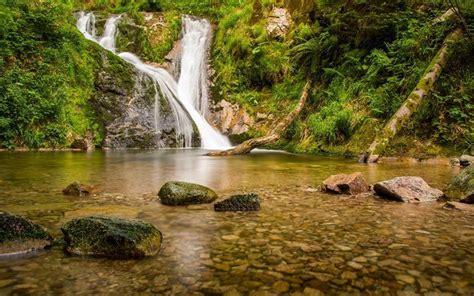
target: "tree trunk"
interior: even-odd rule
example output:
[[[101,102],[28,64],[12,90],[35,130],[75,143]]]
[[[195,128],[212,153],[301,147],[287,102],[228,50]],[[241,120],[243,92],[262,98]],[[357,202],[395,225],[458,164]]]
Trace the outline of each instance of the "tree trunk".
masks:
[[[410,119],[411,115],[417,111],[423,100],[433,87],[439,77],[443,67],[446,65],[448,48],[450,44],[459,39],[463,34],[461,29],[458,29],[447,36],[441,48],[433,59],[415,88],[408,97],[406,101],[402,105],[386,124],[381,132],[380,131],[370,146],[363,159],[366,162],[373,163],[378,161],[379,155],[383,153],[389,142],[402,128],[404,128]]]
[[[245,154],[249,153],[255,148],[273,143],[279,140],[282,134],[287,128],[297,117],[303,109],[306,103],[309,92],[311,86],[311,82],[308,78],[303,90],[299,101],[294,110],[283,119],[265,136],[257,138],[250,139],[229,150],[221,151],[210,152],[206,155],[213,156],[225,156]]]

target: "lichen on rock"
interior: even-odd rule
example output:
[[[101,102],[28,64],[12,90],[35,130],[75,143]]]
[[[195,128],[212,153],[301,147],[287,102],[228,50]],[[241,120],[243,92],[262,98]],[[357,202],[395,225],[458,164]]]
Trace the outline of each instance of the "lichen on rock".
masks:
[[[206,203],[210,203],[217,199],[217,194],[211,189],[205,186],[197,184],[185,182],[175,181],[164,183],[159,192],[158,195],[162,204],[174,206],[181,205],[201,204]]]

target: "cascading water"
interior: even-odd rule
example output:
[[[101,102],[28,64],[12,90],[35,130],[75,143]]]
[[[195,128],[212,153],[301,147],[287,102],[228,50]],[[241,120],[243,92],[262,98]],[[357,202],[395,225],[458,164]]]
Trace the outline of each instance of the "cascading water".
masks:
[[[134,66],[138,70],[152,79],[155,87],[155,129],[158,134],[160,119],[159,115],[160,95],[167,99],[169,103],[176,121],[176,134],[178,142],[181,147],[192,147],[193,124],[187,115],[191,117],[198,129],[201,139],[201,147],[208,149],[224,149],[231,146],[227,138],[214,130],[204,118],[208,108],[207,71],[207,46],[210,36],[210,24],[204,20],[195,20],[188,17],[183,18],[185,31],[183,37],[183,50],[179,83],[178,84],[166,70],[143,63],[138,57],[131,53],[124,52],[117,55]],[[86,38],[99,44],[104,48],[115,53],[115,41],[117,33],[117,26],[121,16],[111,16],[106,23],[103,36],[99,38],[95,33],[95,17],[93,13],[80,12],[78,15],[77,26]]]
[[[211,25],[207,20],[199,19],[195,19],[186,15],[183,19],[183,37],[181,43],[182,48],[180,64],[180,76],[178,82],[178,97],[184,107],[188,112],[198,128],[201,138],[201,147],[210,149],[221,148],[228,148],[231,146],[229,140],[214,129],[209,124],[205,119],[205,116],[208,112],[207,62],[208,47],[211,35]]]

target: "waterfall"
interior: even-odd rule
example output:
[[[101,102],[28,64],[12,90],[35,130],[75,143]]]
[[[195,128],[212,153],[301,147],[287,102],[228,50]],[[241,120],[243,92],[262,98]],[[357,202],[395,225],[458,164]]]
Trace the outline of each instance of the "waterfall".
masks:
[[[159,114],[160,98],[162,95],[168,102],[176,121],[175,131],[178,144],[182,147],[192,147],[193,121],[198,129],[201,139],[201,147],[208,149],[223,149],[231,146],[229,140],[211,127],[204,117],[208,110],[207,67],[207,50],[210,39],[210,24],[204,20],[194,20],[186,16],[183,20],[183,45],[184,43],[181,65],[180,78],[178,84],[166,70],[143,63],[136,55],[127,52],[119,53],[118,56],[135,67],[140,72],[145,74],[153,81],[155,89],[155,131],[159,134],[160,118]],[[121,16],[111,16],[106,22],[103,36],[97,37],[95,31],[95,17],[93,13],[79,12],[76,26],[86,38],[95,42],[115,54],[115,40],[118,32],[117,27]]]
[[[189,16],[184,16],[182,20],[183,24],[183,37],[181,43],[182,48],[180,64],[180,76],[178,82],[178,98],[184,107],[188,112],[198,128],[201,138],[201,147],[210,149],[221,148],[228,148],[231,146],[229,140],[218,132],[206,121],[205,117],[208,112],[208,89],[207,85],[208,81],[207,72],[208,68],[207,61],[208,48],[211,36],[211,25],[207,20],[201,19],[195,19]]]

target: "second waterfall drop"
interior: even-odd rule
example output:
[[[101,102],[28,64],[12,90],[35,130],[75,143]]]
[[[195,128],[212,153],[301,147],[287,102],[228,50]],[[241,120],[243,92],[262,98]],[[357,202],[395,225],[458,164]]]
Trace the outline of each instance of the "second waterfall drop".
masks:
[[[180,63],[180,76],[178,82],[178,98],[193,120],[199,131],[201,138],[201,147],[207,149],[223,149],[231,147],[229,139],[218,132],[206,121],[205,117],[208,112],[208,79],[207,75],[208,67],[207,63],[208,57],[208,51],[211,35],[211,25],[206,19],[197,19],[190,16],[183,16],[183,37],[181,41],[182,49]]]

